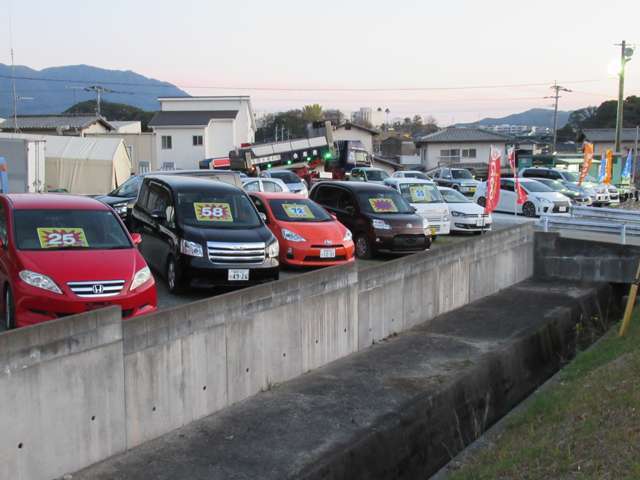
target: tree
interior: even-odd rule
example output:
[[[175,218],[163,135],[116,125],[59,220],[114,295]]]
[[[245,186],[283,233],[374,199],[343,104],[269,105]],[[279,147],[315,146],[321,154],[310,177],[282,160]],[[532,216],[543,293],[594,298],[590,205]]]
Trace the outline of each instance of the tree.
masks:
[[[256,130],[256,143],[261,143],[274,141],[277,135],[278,140],[282,140],[284,134],[284,139],[288,139],[302,138],[307,136],[306,127],[307,121],[304,120],[302,110],[297,109],[270,115],[265,118],[264,126]]]
[[[148,124],[155,112],[147,112],[131,105],[101,101],[101,115],[108,120],[119,121],[140,121],[144,131],[148,131]],[[95,100],[89,100],[75,104],[62,113],[72,115],[85,114],[94,114],[97,108]]]
[[[318,104],[313,104],[311,105],[305,105],[302,110],[302,117],[304,121],[309,122],[314,122],[323,120],[323,113],[322,106]]]

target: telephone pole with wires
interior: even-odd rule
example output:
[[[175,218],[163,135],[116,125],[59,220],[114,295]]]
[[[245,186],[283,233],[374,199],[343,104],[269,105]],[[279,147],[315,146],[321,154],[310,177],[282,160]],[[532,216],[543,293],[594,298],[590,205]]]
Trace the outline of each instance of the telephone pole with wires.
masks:
[[[624,40],[619,44],[614,45],[621,47],[621,54],[618,74],[619,80],[618,97],[616,117],[615,143],[615,147],[614,149],[615,153],[621,153],[621,133],[623,126],[624,89],[625,70],[626,64],[631,58],[634,52],[633,48],[628,46],[625,40]]]
[[[554,106],[553,129],[553,136],[552,153],[556,153],[557,141],[557,125],[558,105],[560,96],[559,92],[572,92],[572,90],[559,85],[558,86],[557,81],[550,88],[554,91],[554,95],[550,96],[545,96],[544,99],[554,99]]]
[[[92,85],[84,88],[84,90],[88,92],[92,92],[96,94],[96,114],[101,117],[101,107],[102,95],[106,93],[122,94],[126,94],[133,95],[134,93],[132,92],[118,91],[107,88],[100,85]]]

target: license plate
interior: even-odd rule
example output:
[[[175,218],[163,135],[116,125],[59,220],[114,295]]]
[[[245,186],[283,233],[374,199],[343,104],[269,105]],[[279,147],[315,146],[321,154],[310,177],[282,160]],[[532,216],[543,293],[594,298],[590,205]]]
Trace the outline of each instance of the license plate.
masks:
[[[334,249],[321,249],[320,252],[320,258],[335,258],[336,254],[336,250]]]
[[[484,221],[482,219],[478,219],[476,223],[476,226],[481,227],[485,226],[484,225]]]
[[[430,229],[432,237],[436,235],[438,230],[437,227],[431,227]]]
[[[562,206],[560,207],[559,208],[559,212],[565,212],[567,211],[567,207]]]
[[[249,279],[249,270],[247,269],[230,269],[228,272],[228,280],[231,281],[248,281]]]
[[[474,193],[476,190],[476,188],[474,187],[470,187],[468,190],[469,192]]]

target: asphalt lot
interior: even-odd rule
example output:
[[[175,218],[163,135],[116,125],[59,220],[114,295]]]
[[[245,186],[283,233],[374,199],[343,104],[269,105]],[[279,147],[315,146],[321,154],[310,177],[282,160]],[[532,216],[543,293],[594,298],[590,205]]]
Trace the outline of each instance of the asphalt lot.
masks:
[[[156,278],[158,297],[158,308],[163,309],[172,307],[198,300],[233,291],[231,288],[219,289],[193,289],[183,294],[177,295],[170,294],[163,279],[156,274],[154,274]],[[432,244],[431,251],[435,251],[445,245],[457,242],[468,240],[475,237],[475,235],[467,234],[455,234],[438,237],[436,241]],[[394,256],[383,256],[370,260],[362,260],[356,259],[356,263],[359,269],[364,269],[398,257]],[[303,273],[306,273],[314,269],[282,269],[280,273],[280,279],[287,279]],[[495,229],[507,228],[509,224],[500,222],[493,225]]]

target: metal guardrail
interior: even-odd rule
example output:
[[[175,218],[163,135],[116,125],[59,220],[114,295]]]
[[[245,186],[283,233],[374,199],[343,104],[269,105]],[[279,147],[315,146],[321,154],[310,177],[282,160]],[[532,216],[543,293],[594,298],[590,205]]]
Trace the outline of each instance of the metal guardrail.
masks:
[[[572,217],[578,218],[605,219],[612,222],[621,223],[640,224],[640,210],[636,211],[635,210],[606,208],[600,208],[577,206],[572,206],[570,212]]]
[[[571,216],[570,217],[552,216],[542,216],[537,223],[546,232],[559,229],[585,231],[597,233],[601,233],[619,235],[622,244],[627,244],[627,236],[636,236],[640,237],[640,220],[637,222],[623,222],[609,221],[603,220],[606,218],[610,219],[610,217],[593,217],[590,219]]]

